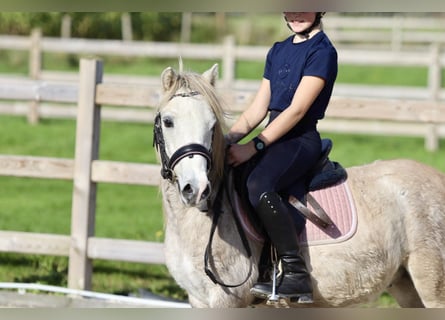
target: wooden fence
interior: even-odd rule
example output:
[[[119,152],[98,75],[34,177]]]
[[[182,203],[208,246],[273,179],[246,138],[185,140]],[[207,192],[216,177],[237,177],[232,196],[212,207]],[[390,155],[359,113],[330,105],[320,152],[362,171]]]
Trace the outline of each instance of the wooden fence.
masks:
[[[263,46],[250,46],[236,45],[234,36],[227,36],[221,44],[204,44],[131,41],[69,38],[58,38],[42,37],[40,29],[35,29],[29,37],[0,35],[0,49],[9,49],[29,51],[29,75],[31,79],[76,81],[77,74],[57,71],[51,71],[45,70],[42,64],[42,57],[44,53],[63,53],[81,55],[140,57],[171,58],[176,59],[180,56],[185,59],[221,61],[222,69],[221,85],[230,88],[239,88],[248,89],[257,88],[258,81],[247,81],[236,77],[236,64],[240,61],[264,61],[269,47]],[[409,98],[422,98],[445,99],[445,94],[440,92],[441,80],[441,70],[445,65],[445,53],[441,52],[442,41],[431,41],[423,42],[423,49],[398,51],[371,49],[358,49],[338,48],[339,64],[352,65],[409,66],[427,67],[428,71],[428,84],[426,90],[400,90],[396,88],[385,90],[376,86],[341,86],[340,93],[357,96],[368,90],[376,97],[388,97],[388,93],[396,91],[389,96],[395,99],[403,95]],[[120,75],[108,76],[110,80],[120,80],[124,82],[141,82],[151,84],[159,79],[148,76],[144,77],[140,76],[124,77]]]
[[[269,48],[264,46],[248,46],[236,45],[234,36],[227,36],[221,44],[162,43],[154,42],[90,39],[60,38],[42,37],[40,30],[35,29],[29,37],[0,35],[0,49],[29,51],[29,75],[31,79],[77,81],[77,74],[71,73],[45,70],[42,64],[42,57],[44,53],[64,53],[80,55],[139,57],[177,58],[180,56],[185,59],[197,59],[213,61],[221,61],[222,69],[221,85],[230,88],[239,88],[248,89],[257,88],[258,82],[237,79],[235,75],[237,61],[263,61]],[[339,48],[339,64],[352,65],[410,66],[428,67],[428,83],[427,88],[418,88],[405,90],[398,88],[387,89],[376,86],[365,86],[339,85],[339,93],[343,95],[360,96],[365,92],[376,97],[384,97],[398,98],[402,96],[409,98],[445,99],[445,93],[441,91],[441,71],[445,64],[445,54],[441,52],[441,42],[440,37],[436,40],[424,41],[422,49],[406,51],[401,51]],[[118,80],[152,84],[159,78],[115,75],[106,75],[112,81]],[[354,36],[344,36],[348,39],[354,40]]]
[[[69,264],[68,287],[75,289],[90,289],[92,273],[91,259],[101,259],[163,264],[164,260],[162,243],[117,239],[99,238],[94,236],[94,229],[96,198],[96,184],[102,182],[148,185],[159,185],[159,166],[154,164],[141,164],[98,160],[99,132],[101,118],[100,107],[102,103],[110,104],[116,95],[116,86],[102,84],[102,63],[95,60],[82,60],[80,64],[80,73],[79,86],[59,84],[51,84],[37,91],[40,101],[72,102],[73,98],[78,102],[77,117],[75,159],[68,159],[6,155],[0,155],[0,175],[23,177],[73,180],[72,212],[71,219],[71,235],[40,234],[27,232],[0,231],[0,251],[68,256]],[[38,83],[32,81],[26,86],[15,86],[11,84],[6,88],[2,86],[1,97],[34,100]],[[147,103],[144,87],[139,88],[119,86],[120,91],[126,94],[116,101],[125,105],[143,105]]]
[[[0,231],[0,251],[69,256],[68,288],[77,289],[89,289],[91,285],[92,270],[91,265],[92,259],[105,259],[158,264],[164,262],[162,243],[119,239],[97,238],[94,234],[97,183],[119,183],[157,186],[160,180],[160,165],[108,161],[98,160],[100,122],[102,105],[150,107],[159,92],[142,84],[116,84],[103,82],[103,66],[101,61],[90,59],[82,59],[80,63],[79,85],[56,83],[41,86],[39,81],[32,80],[26,85],[10,82],[8,86],[0,85],[0,97],[6,99],[22,99],[33,101],[37,93],[39,101],[62,102],[77,102],[76,146],[74,159],[69,159],[8,155],[0,155],[0,175],[9,176],[73,180],[71,224],[71,235],[42,234],[27,232]],[[335,98],[329,113],[330,118],[363,120],[370,119],[433,124],[445,124],[445,108],[444,104],[416,102],[376,104],[362,99],[358,100]],[[232,93],[232,99],[236,100],[236,94]]]
[[[60,86],[62,81],[67,82],[66,86],[78,82],[78,74],[45,70],[42,65],[42,55],[47,52],[70,53],[80,55],[92,54],[102,56],[147,57],[164,57],[176,58],[180,56],[184,59],[202,59],[214,62],[221,61],[222,77],[218,84],[228,104],[233,110],[238,111],[245,107],[258,87],[258,82],[235,78],[236,63],[240,61],[263,61],[268,48],[236,45],[232,36],[227,37],[222,44],[203,44],[163,43],[110,40],[70,39],[42,37],[41,32],[35,29],[30,37],[0,36],[0,49],[29,50],[30,72],[28,79],[15,77],[16,82],[22,81],[27,86],[32,86],[33,90],[28,91],[31,97],[29,103],[15,102],[0,103],[0,113],[11,114],[26,114],[31,123],[37,122],[39,117],[75,117],[77,113],[72,103],[77,101],[72,95],[62,102],[72,106],[50,104],[45,105],[41,95],[49,94],[50,84],[54,82]],[[399,105],[416,103],[422,105],[430,105],[426,112],[435,104],[441,105],[445,99],[445,91],[442,87],[442,71],[445,65],[445,56],[440,43],[432,42],[421,50],[406,51],[351,49],[339,48],[339,64],[352,65],[407,66],[425,67],[428,71],[426,87],[411,87],[372,85],[362,85],[337,83],[334,89],[332,104],[344,103],[360,108],[364,104],[371,110],[382,105],[395,104]],[[350,108],[351,115],[347,121],[328,119],[322,122],[320,129],[326,131],[374,134],[420,136],[425,137],[425,147],[429,150],[437,150],[439,138],[445,136],[445,126],[425,122],[417,122],[382,120],[375,122],[370,121],[352,120],[354,113],[359,119],[361,113],[358,109]],[[120,109],[105,107],[103,111],[103,118],[124,121],[149,121],[153,119],[151,110],[146,108]],[[150,106],[156,105],[158,96],[156,92],[160,77],[143,77],[106,74],[103,79],[103,83],[128,83],[145,85],[151,89]],[[0,85],[7,89],[14,79],[10,76],[0,77]],[[351,18],[350,23],[359,23]],[[332,106],[328,115],[333,115]],[[337,26],[334,20],[331,25]],[[18,101],[24,100],[17,96]]]
[[[382,48],[397,51],[418,47],[422,47],[431,43],[445,43],[445,16],[441,15],[428,13],[402,14],[396,14],[392,16],[345,16],[332,14],[328,13],[323,19],[325,28],[331,39],[339,46],[378,48]]]

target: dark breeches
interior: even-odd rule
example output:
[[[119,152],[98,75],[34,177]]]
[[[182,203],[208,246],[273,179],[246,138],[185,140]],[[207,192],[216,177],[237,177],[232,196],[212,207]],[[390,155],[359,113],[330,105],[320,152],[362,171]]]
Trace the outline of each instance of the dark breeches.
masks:
[[[285,200],[289,195],[293,195],[303,202],[306,191],[306,174],[317,161],[321,153],[321,143],[318,131],[309,131],[296,137],[284,139],[278,141],[268,147],[264,153],[257,160],[255,166],[248,176],[247,183],[247,188],[250,202],[255,209],[258,205],[262,194],[266,192],[275,192],[281,195]],[[296,223],[297,231],[301,232],[305,225],[305,220],[301,214],[293,207],[285,201]]]

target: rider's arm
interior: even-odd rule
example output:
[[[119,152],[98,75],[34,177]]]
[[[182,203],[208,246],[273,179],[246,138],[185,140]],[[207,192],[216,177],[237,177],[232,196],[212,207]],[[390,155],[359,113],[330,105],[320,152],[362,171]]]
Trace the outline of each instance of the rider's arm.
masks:
[[[268,79],[263,78],[259,89],[253,101],[250,105],[241,115],[238,119],[232,126],[228,133],[226,135],[226,141],[229,143],[236,143],[249,134],[253,130],[263,121],[267,114],[270,97],[270,83]]]
[[[258,136],[265,142],[266,146],[274,142],[283,136],[299,122],[304,116],[325,85],[325,81],[323,78],[312,76],[304,76],[301,81],[294,95],[290,106],[280,113]]]

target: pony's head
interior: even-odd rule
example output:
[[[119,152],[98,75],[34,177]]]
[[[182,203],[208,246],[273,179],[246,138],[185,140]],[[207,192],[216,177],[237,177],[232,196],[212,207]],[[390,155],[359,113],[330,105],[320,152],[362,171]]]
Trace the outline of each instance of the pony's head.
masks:
[[[224,113],[216,93],[215,84],[218,74],[218,67],[217,64],[202,74],[191,72],[177,72],[170,67],[165,69],[161,75],[163,94],[155,121],[155,142],[162,165],[162,174],[163,178],[177,184],[183,203],[189,206],[199,206],[208,198],[212,191],[212,187],[223,175],[225,145],[222,126]]]

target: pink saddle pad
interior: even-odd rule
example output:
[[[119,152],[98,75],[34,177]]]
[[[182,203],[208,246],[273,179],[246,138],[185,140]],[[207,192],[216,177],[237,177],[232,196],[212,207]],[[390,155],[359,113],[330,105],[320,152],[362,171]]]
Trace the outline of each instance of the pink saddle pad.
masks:
[[[355,234],[357,227],[357,214],[353,198],[348,186],[347,181],[337,185],[310,193],[318,202],[334,223],[325,229],[321,229],[308,220],[305,229],[300,236],[300,244],[310,246],[336,243],[348,240]],[[242,226],[248,237],[255,241],[264,242],[262,235],[257,232],[249,220],[238,196],[233,189],[232,199],[234,207]],[[314,210],[310,205],[309,207],[313,212]]]
[[[333,222],[334,223],[325,229],[321,229],[308,220],[306,224],[305,230],[300,237],[300,243],[303,245],[307,245],[311,246],[335,243],[345,241],[350,238],[355,234],[357,227],[357,214],[353,198],[346,180],[346,181],[328,188],[311,192],[312,195],[326,212]],[[308,207],[313,211],[315,210],[309,205]]]

